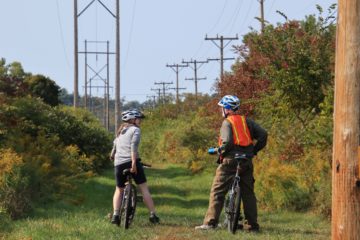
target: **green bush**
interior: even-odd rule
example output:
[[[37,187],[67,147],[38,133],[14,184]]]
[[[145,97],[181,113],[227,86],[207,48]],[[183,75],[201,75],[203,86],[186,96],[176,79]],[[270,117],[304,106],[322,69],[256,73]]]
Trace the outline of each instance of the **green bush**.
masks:
[[[108,156],[111,146],[111,137],[95,118],[89,113],[84,110],[76,110],[65,107],[51,107],[40,100],[29,97],[23,98],[14,98],[8,101],[5,99],[0,109],[0,209],[14,219],[27,215],[35,201],[44,200],[55,197],[60,197],[73,191],[73,179],[85,176],[91,176],[109,164]]]
[[[256,163],[256,187],[257,197],[261,207],[271,210],[283,209],[284,208],[294,210],[303,210],[308,209],[311,205],[311,200],[309,192],[305,185],[302,183],[298,169],[292,164],[290,164],[276,160],[263,160]]]
[[[1,212],[6,213],[13,219],[19,218],[31,208],[30,204],[31,204],[30,198],[31,198],[29,177],[24,173],[24,168],[25,164],[23,161],[22,157],[17,154],[17,153],[10,149],[4,149],[0,151],[0,208]]]
[[[108,154],[111,149],[111,135],[104,129],[96,118],[90,113],[82,109],[75,109],[64,106],[53,108],[48,105],[44,104],[41,100],[32,98],[15,99],[11,105],[2,107],[2,111],[7,115],[5,125],[12,125],[12,128],[17,129],[22,133],[35,137],[40,131],[44,131],[47,136],[57,136],[62,144],[66,146],[75,145],[79,148],[80,152],[93,160],[92,166],[94,171],[98,171],[109,164],[108,158]]]
[[[200,171],[206,166],[207,162],[211,161],[213,158],[206,153],[207,148],[216,145],[216,132],[208,125],[210,124],[209,117],[204,116],[200,113],[204,110],[198,108],[196,112],[184,112],[175,117],[171,114],[170,116],[163,112],[160,114],[156,113],[148,114],[149,117],[142,123],[142,141],[140,145],[140,153],[144,159],[151,159],[152,161],[176,163],[180,163],[185,164],[194,172]],[[164,109],[170,109],[168,108],[161,108],[156,110],[161,112]]]

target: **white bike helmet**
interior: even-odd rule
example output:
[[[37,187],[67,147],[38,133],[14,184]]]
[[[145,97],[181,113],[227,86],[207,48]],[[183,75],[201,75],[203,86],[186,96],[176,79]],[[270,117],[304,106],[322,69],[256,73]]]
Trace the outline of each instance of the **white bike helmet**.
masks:
[[[123,112],[122,113],[122,121],[126,122],[132,119],[139,118],[145,118],[145,115],[143,113],[136,109],[129,109],[131,110],[127,110]]]

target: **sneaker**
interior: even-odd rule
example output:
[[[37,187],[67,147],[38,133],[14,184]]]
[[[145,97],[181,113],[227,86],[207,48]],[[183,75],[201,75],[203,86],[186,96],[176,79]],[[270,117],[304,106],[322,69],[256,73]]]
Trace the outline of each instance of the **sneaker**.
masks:
[[[111,219],[111,223],[114,224],[116,224],[118,227],[120,224],[120,219],[119,215],[113,215]]]
[[[196,225],[195,230],[208,230],[215,229],[215,226],[206,224],[202,224],[204,225],[197,226]]]
[[[149,218],[149,221],[154,224],[156,224],[160,222],[160,221],[159,217],[154,214],[151,214]]]

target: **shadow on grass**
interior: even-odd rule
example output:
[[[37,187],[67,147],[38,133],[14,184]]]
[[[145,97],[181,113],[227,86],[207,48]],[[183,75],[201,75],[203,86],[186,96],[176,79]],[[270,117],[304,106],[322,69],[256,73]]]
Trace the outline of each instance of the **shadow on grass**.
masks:
[[[155,202],[157,206],[174,206],[184,208],[188,208],[190,211],[192,207],[202,207],[206,208],[208,204],[208,199],[197,199],[185,200],[179,197],[159,197],[155,196],[154,198],[153,196],[154,202]]]
[[[76,214],[81,213],[104,216],[108,213],[112,211],[112,200],[115,187],[115,182],[113,179],[113,170],[109,169],[102,173],[101,178],[106,178],[100,181],[96,178],[79,180],[73,185],[76,185],[78,189],[69,191],[62,195],[63,199],[44,202],[36,206],[34,213],[29,217],[33,219],[50,218],[65,217]],[[174,185],[165,186],[151,185],[151,178],[149,184],[154,201],[157,206],[170,206],[190,209],[193,207],[202,207],[206,208],[208,204],[208,199],[192,199],[186,200],[185,197],[188,197],[188,191],[181,188],[176,187],[177,182],[173,181]],[[167,178],[172,179],[178,177],[189,176],[189,171],[182,167],[176,167],[172,166],[165,169],[146,169],[146,176],[153,178]],[[173,196],[165,196],[167,197],[158,196],[165,193]]]
[[[276,225],[279,227],[270,227],[262,228],[261,231],[263,233],[269,233],[275,235],[279,234],[284,235],[292,235],[296,234],[307,235],[327,235],[324,233],[322,233],[317,230],[302,229],[296,228],[288,228],[281,225]]]
[[[151,178],[160,178],[171,179],[179,177],[184,177],[188,176],[192,174],[191,171],[183,167],[171,166],[168,167],[164,169],[159,169],[155,168],[145,169],[145,174]]]

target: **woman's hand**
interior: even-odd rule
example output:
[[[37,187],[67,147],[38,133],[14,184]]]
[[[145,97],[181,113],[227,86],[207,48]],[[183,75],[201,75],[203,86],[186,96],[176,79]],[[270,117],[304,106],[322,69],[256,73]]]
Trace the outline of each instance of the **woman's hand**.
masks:
[[[136,176],[137,172],[137,168],[136,163],[132,163],[132,166],[130,172],[135,174]]]

